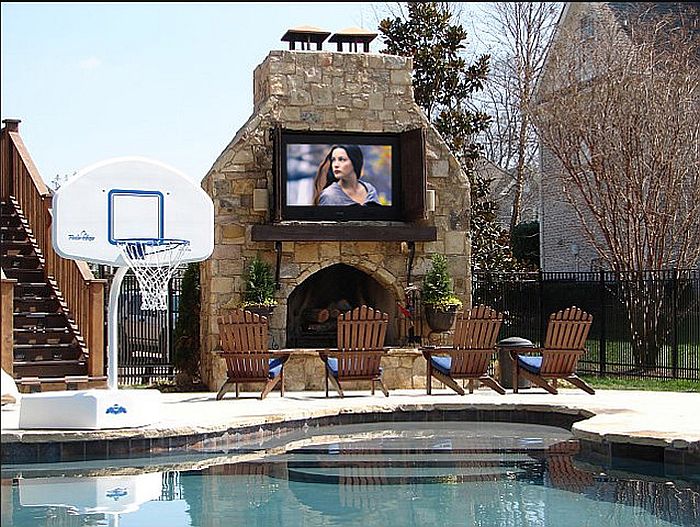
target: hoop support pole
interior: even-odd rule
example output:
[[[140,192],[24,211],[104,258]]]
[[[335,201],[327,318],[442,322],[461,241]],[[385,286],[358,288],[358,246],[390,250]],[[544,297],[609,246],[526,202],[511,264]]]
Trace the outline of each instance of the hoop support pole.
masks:
[[[108,356],[107,381],[108,389],[112,390],[116,390],[118,386],[117,379],[118,366],[117,368],[119,342],[118,341],[118,304],[121,287],[124,277],[129,270],[129,266],[123,266],[118,268],[114,275],[110,289],[110,296],[108,308]]]

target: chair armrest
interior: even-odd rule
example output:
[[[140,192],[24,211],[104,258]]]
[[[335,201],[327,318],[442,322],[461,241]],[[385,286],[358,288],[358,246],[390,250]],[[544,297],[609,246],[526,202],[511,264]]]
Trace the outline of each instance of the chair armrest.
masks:
[[[334,358],[342,356],[345,354],[354,353],[383,354],[388,353],[388,348],[382,348],[380,349],[369,349],[347,350],[332,349],[324,350],[323,352],[319,351],[319,356],[324,360],[330,357]]]
[[[508,350],[510,356],[513,361],[517,361],[519,355],[542,354],[544,348],[534,347],[523,347],[521,348],[511,348]]]
[[[430,345],[426,346],[421,346],[420,349],[424,357],[429,360],[431,356],[436,355],[445,355],[454,350],[455,348],[448,346],[441,346]]]

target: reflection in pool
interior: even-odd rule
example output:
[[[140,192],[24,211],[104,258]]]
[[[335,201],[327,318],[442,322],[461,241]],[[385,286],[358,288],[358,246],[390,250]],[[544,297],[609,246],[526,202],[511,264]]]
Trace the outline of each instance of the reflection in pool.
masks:
[[[398,525],[541,526],[700,526],[700,486],[697,481],[673,482],[628,474],[624,477],[603,473],[577,460],[578,445],[569,432],[560,428],[522,424],[467,422],[416,422],[408,423],[380,423],[317,428],[263,444],[243,446],[234,452],[210,452],[196,456],[159,458],[124,461],[121,468],[116,461],[86,464],[43,464],[3,467],[2,526],[66,526],[89,525],[149,526],[287,525],[292,526]]]

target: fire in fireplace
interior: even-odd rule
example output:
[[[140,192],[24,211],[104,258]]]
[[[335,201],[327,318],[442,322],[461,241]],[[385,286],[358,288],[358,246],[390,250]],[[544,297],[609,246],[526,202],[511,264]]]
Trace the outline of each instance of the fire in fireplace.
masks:
[[[294,289],[288,300],[287,319],[287,347],[301,348],[336,347],[337,317],[342,313],[364,304],[388,313],[393,317],[396,303],[392,293],[375,279],[361,270],[345,264],[335,264],[319,271],[308,278]],[[390,324],[386,339],[386,345],[394,344],[396,339],[393,324]]]

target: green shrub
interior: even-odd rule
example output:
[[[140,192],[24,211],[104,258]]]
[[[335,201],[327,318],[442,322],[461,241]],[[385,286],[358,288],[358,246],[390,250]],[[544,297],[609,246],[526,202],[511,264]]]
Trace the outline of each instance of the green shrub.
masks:
[[[438,254],[431,255],[431,266],[423,279],[422,286],[422,303],[425,305],[431,305],[440,310],[448,310],[455,305],[458,309],[462,307],[462,301],[454,295],[453,286],[453,281],[447,267],[447,259],[444,255]]]
[[[194,262],[189,264],[183,276],[179,304],[177,321],[174,334],[174,364],[178,372],[178,385],[191,385],[200,381],[200,309],[201,303],[200,296],[201,292],[199,262]]]
[[[274,297],[276,286],[272,267],[266,262],[256,256],[248,268],[245,279],[245,288],[242,306],[244,307],[253,305],[274,306],[277,302]]]
[[[511,233],[511,241],[512,253],[515,258],[522,263],[533,269],[537,269],[539,266],[540,255],[539,238],[539,221],[530,221],[522,222],[515,226]]]

